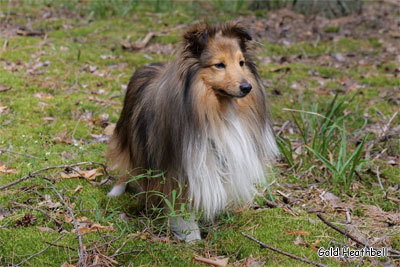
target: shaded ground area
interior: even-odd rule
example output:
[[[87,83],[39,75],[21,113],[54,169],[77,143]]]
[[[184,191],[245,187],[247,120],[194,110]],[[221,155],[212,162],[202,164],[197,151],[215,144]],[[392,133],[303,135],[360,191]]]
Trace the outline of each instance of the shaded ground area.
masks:
[[[286,9],[270,11],[226,13],[205,2],[194,8],[181,5],[155,13],[151,6],[138,5],[127,14],[97,16],[101,10],[92,5],[85,10],[66,6],[34,5],[1,2],[0,17],[0,265],[22,264],[64,266],[77,265],[80,250],[84,252],[87,263],[107,266],[132,265],[188,266],[203,265],[195,256],[227,262],[233,266],[293,266],[302,266],[303,263],[265,249],[240,235],[243,231],[274,247],[330,266],[352,264],[396,266],[400,257],[380,258],[320,259],[315,252],[321,247],[338,246],[363,247],[353,240],[335,231],[317,218],[319,213],[364,244],[390,248],[394,256],[400,249],[400,113],[400,63],[399,6],[384,2],[365,6],[362,14],[331,20],[320,17],[305,17]],[[182,244],[171,239],[160,210],[145,212],[139,210],[135,197],[130,193],[110,201],[106,196],[114,178],[104,170],[104,155],[108,138],[119,115],[126,85],[133,70],[150,62],[166,62],[172,58],[184,30],[191,24],[204,20],[213,21],[236,19],[249,28],[255,37],[256,58],[270,102],[275,128],[282,155],[269,180],[269,189],[261,190],[254,203],[223,215],[214,225],[204,225],[202,231],[204,241],[195,245]],[[7,184],[22,177],[27,179],[14,185]],[[32,175],[27,174],[47,167],[55,167]],[[77,166],[70,165],[78,162],[88,162]]]

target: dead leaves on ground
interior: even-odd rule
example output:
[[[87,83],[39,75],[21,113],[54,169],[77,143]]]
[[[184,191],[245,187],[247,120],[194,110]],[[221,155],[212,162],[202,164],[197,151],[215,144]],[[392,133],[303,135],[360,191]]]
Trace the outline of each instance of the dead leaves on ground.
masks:
[[[7,106],[3,106],[0,102],[0,115],[3,114],[7,114],[9,110],[9,107]]]
[[[67,172],[63,172],[60,174],[62,179],[80,178],[84,178],[90,181],[92,181],[96,179],[96,177],[101,176],[102,176],[104,171],[103,168],[97,168],[89,170],[82,170],[78,167],[74,168],[72,168]]]
[[[22,36],[29,36],[33,37],[38,36],[40,37],[44,35],[45,33],[42,31],[38,30],[34,30],[30,28],[23,26],[22,26],[17,29],[16,34]]]
[[[18,172],[17,170],[13,169],[0,161],[0,173],[7,174],[17,174]]]
[[[41,207],[46,207],[48,209],[55,209],[60,207],[63,205],[59,202],[53,202],[50,195],[47,194],[43,196],[44,200],[38,203],[38,206]]]
[[[48,93],[38,92],[39,93],[35,93],[34,96],[35,97],[40,99],[41,100],[51,100],[55,97],[54,96]]]
[[[377,221],[384,222],[391,226],[395,225],[400,226],[400,213],[390,213],[383,211],[380,207],[371,205],[364,205],[363,208],[366,214],[367,214],[372,218]]]
[[[76,222],[78,226],[78,230],[80,234],[86,234],[91,232],[106,231],[113,231],[113,225],[111,224],[107,226],[100,225],[99,223],[95,223],[87,218],[88,217],[81,217],[76,219]],[[72,229],[71,232],[72,233],[76,233],[76,229]],[[69,221],[72,222],[72,219]]]
[[[1,85],[0,86],[0,92],[5,92],[10,90],[13,88],[11,86]]]
[[[150,32],[142,39],[144,40],[138,41],[133,43],[128,41],[123,41],[121,42],[122,46],[123,49],[132,50],[138,50],[143,49],[156,34],[154,32]]]
[[[228,258],[207,258],[199,256],[194,257],[195,260],[209,265],[220,267],[227,266],[228,262]]]

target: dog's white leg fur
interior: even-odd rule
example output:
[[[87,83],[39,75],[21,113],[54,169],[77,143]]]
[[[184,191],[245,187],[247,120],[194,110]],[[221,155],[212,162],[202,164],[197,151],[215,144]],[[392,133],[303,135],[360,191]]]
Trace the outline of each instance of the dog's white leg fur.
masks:
[[[112,190],[109,192],[108,192],[107,196],[110,197],[115,197],[119,196],[123,193],[125,192],[127,185],[126,183],[120,183],[122,184],[117,184],[113,186]]]
[[[201,240],[200,231],[199,227],[194,215],[191,215],[189,219],[185,219],[179,216],[180,217],[169,217],[169,222],[171,231],[178,240],[184,241],[188,243],[197,241]]]

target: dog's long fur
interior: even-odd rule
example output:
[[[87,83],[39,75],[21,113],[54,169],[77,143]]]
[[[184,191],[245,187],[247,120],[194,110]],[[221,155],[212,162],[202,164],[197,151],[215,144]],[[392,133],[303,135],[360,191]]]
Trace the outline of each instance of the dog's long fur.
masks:
[[[184,34],[182,47],[173,61],[165,65],[155,64],[144,67],[135,72],[129,83],[122,112],[109,146],[108,157],[112,169],[118,169],[124,175],[119,184],[146,169],[161,170],[166,171],[166,182],[162,183],[156,179],[144,179],[139,183],[144,191],[158,190],[168,195],[181,184],[183,188],[182,202],[186,197],[193,211],[202,211],[205,218],[210,219],[234,203],[242,203],[252,199],[256,189],[256,185],[264,181],[265,167],[272,163],[278,152],[274,139],[267,108],[267,102],[262,83],[250,54],[249,44],[252,39],[245,29],[236,24],[229,23],[214,26],[203,24],[197,25]],[[245,81],[252,85],[252,91],[244,96],[239,90],[239,85]],[[225,70],[220,69],[221,65],[217,65],[220,61],[224,62]]]

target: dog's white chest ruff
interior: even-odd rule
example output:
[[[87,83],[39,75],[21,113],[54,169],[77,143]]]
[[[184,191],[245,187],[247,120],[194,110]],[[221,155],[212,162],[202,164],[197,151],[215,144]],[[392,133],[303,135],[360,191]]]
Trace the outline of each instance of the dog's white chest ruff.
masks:
[[[264,135],[260,135],[261,131],[257,134],[257,130],[252,129],[238,117],[234,116],[230,116],[221,127],[209,127],[206,132],[200,139],[191,141],[187,153],[188,157],[186,162],[189,187],[189,195],[196,210],[203,211],[205,218],[212,219],[213,217],[233,203],[242,203],[251,200],[255,193],[257,184],[264,182],[265,176],[266,159],[262,157],[264,151],[271,150],[271,154],[276,154],[276,147],[272,133],[266,129]]]

